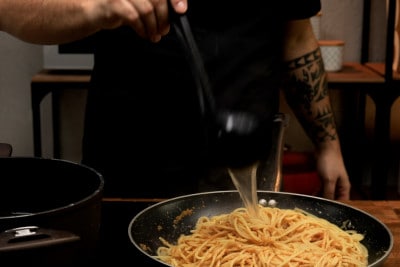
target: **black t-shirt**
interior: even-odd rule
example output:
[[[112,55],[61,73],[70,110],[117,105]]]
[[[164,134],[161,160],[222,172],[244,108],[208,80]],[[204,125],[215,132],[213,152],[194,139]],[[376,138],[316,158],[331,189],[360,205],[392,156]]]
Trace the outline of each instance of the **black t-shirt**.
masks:
[[[179,42],[173,30],[157,44],[151,43],[138,37],[133,30],[125,26],[119,29],[101,32],[96,36],[95,61],[92,79],[92,86],[88,96],[83,147],[83,163],[98,169],[105,177],[108,191],[111,195],[123,193],[136,196],[143,196],[171,192],[192,191],[188,176],[195,180],[194,172],[200,176],[201,168],[209,163],[237,153],[236,149],[220,155],[219,149],[209,148],[196,90],[191,71]],[[252,112],[260,117],[267,132],[272,116],[279,110],[280,56],[282,28],[286,19],[298,19],[310,17],[320,10],[320,0],[245,1],[219,0],[190,0],[187,15],[206,66],[217,102],[217,106],[228,109],[238,109]],[[240,153],[252,154],[252,149]],[[267,134],[261,138],[269,139]]]
[[[320,9],[320,0],[268,0],[270,1],[256,0],[241,1],[233,0],[221,0],[217,1],[211,0],[189,0],[188,5],[188,13],[193,25],[199,24],[214,29],[229,27],[248,21],[253,18],[262,17],[266,19],[269,17],[276,21],[277,18],[282,19],[299,19],[311,17],[311,16],[316,14]]]

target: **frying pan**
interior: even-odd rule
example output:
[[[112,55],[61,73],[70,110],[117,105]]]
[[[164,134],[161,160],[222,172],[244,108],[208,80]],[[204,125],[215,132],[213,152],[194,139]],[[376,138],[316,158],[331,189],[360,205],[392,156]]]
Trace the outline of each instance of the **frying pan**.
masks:
[[[181,234],[190,234],[190,230],[194,228],[199,217],[204,216],[212,216],[231,212],[236,208],[244,206],[237,190],[197,193],[169,199],[152,205],[138,213],[131,221],[128,228],[129,237],[133,245],[146,256],[151,258],[161,266],[170,266],[154,258],[157,248],[163,244],[158,240],[161,236],[173,245]],[[299,208],[342,227],[345,222],[347,229],[353,229],[365,235],[363,242],[369,253],[368,266],[381,266],[390,253],[393,247],[393,236],[388,227],[368,213],[343,203],[318,197],[291,193],[270,191],[258,191],[258,198],[266,203],[273,203],[277,208],[288,209]],[[182,217],[184,210],[191,210],[190,215]],[[179,222],[175,219],[183,217]]]

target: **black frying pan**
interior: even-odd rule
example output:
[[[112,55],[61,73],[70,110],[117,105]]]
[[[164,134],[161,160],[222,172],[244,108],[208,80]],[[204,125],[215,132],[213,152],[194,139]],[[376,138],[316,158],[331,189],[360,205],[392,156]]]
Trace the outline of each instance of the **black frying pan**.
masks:
[[[159,262],[161,266],[168,266],[168,265],[154,258],[157,248],[162,245],[159,239],[160,236],[172,243],[176,243],[176,241],[181,234],[189,234],[191,229],[193,229],[199,217],[204,216],[211,216],[230,212],[239,207],[243,207],[243,203],[237,191],[216,191],[182,196],[157,203],[145,209],[139,213],[131,220],[128,230],[129,237],[134,246],[148,257],[153,258],[155,262]],[[317,216],[325,219],[337,225],[342,226],[343,222],[350,220],[348,227],[366,235],[362,243],[367,247],[369,254],[369,266],[381,266],[392,250],[393,244],[393,236],[387,226],[369,214],[363,211],[342,203],[317,197],[283,192],[259,191],[258,197],[267,201],[276,200],[276,207],[287,209],[299,208]],[[191,209],[194,213],[185,217],[177,223],[173,221],[186,209]]]

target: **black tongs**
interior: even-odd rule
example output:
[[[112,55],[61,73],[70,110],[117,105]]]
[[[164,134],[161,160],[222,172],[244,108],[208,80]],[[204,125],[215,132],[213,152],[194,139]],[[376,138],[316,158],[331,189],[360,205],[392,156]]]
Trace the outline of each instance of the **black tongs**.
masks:
[[[212,92],[208,76],[204,66],[203,60],[198,48],[190,27],[187,16],[184,14],[180,15],[178,14],[174,14],[173,26],[179,39],[185,50],[195,81],[198,92],[201,110],[204,115],[210,112],[210,114],[215,114],[216,110],[214,97]]]
[[[217,109],[215,99],[211,88],[209,79],[200,53],[193,35],[187,16],[184,14],[178,14],[172,11],[172,23],[177,35],[185,50],[197,87],[201,111],[206,118],[210,118],[216,128],[218,136],[224,136],[220,133],[225,133],[239,135],[248,135],[253,133],[259,125],[258,126],[258,121],[254,115],[243,111],[232,111]]]

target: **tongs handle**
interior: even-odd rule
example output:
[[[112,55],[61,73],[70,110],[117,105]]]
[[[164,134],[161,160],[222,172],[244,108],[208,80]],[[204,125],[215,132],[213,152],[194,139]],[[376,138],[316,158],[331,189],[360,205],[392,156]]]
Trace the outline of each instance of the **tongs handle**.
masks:
[[[184,14],[178,14],[172,10],[170,13],[172,18],[171,21],[174,28],[176,32],[177,36],[185,50],[196,84],[197,89],[200,103],[200,107],[203,115],[207,114],[209,111],[214,116],[216,113],[215,100],[211,88],[208,76],[204,66],[204,63],[193,35],[191,29],[187,16]]]

